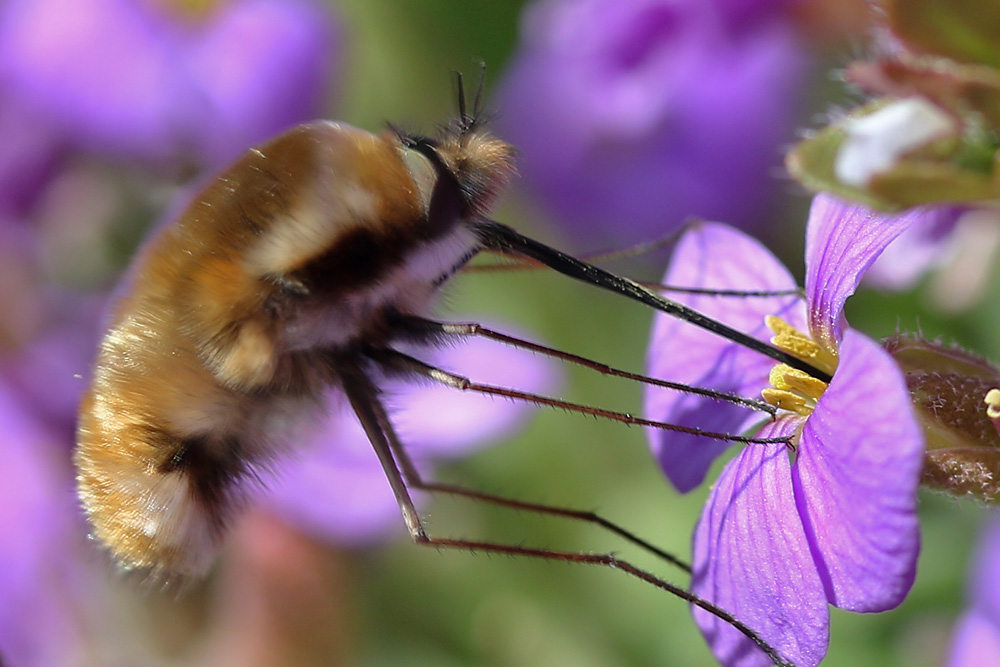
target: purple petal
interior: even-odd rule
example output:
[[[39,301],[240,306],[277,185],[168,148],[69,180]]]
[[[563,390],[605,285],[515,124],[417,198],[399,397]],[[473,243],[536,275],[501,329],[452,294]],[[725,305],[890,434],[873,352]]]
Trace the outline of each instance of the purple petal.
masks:
[[[9,94],[0,93],[0,136],[5,137],[0,147],[0,216],[19,217],[25,215],[38,200],[58,167],[63,153],[62,138],[43,118]]]
[[[963,615],[957,626],[951,651],[947,663],[947,667],[981,667],[992,663],[984,662],[986,656],[1000,656],[1000,629],[994,621],[982,614],[975,611],[970,611]]]
[[[520,45],[500,89],[502,133],[521,149],[520,169],[539,200],[579,235],[588,239],[613,234],[618,241],[639,241],[658,236],[691,216],[726,220],[743,226],[762,222],[762,208],[778,181],[769,174],[791,129],[803,58],[790,23],[772,11],[764,21],[742,22],[739,30],[727,31],[721,10],[712,3],[690,1],[666,3],[655,0],[553,0],[533,4],[525,14]]]
[[[332,71],[336,62],[337,26],[328,8],[315,3],[284,0],[245,0],[223,3],[204,30],[179,53],[187,64],[189,75],[207,103],[207,108],[190,108],[192,116],[186,124],[197,136],[191,137],[207,165],[225,164],[238,153],[295,124],[310,120],[319,115],[328,98]]]
[[[887,246],[898,236],[926,214],[924,209],[916,209],[897,215],[888,215],[875,212],[861,205],[845,203],[829,195],[821,194],[814,198],[809,217],[806,239],[806,293],[809,304],[810,330],[814,339],[830,351],[836,352],[847,324],[842,310],[847,298],[853,294],[866,271]]]
[[[694,536],[692,592],[714,603],[751,628],[786,659],[802,667],[814,666],[824,657],[828,642],[828,605],[795,502],[791,481],[787,449],[780,445],[749,445],[726,466],[709,498]],[[761,667],[772,664],[750,639],[727,623],[696,607],[693,615],[717,658],[727,667]],[[759,433],[760,437],[790,435],[802,422],[801,418],[787,418],[766,424]]]
[[[970,607],[960,620],[957,626],[948,663],[949,667],[974,667],[983,664],[983,656],[1000,655],[1000,572],[996,566],[997,560],[1000,555],[1000,514],[994,513],[984,531],[969,573],[967,591]]]
[[[969,209],[965,207],[941,206],[925,210],[925,215],[887,247],[870,268],[864,278],[866,285],[885,290],[900,291],[911,287],[937,264],[946,259],[953,242],[953,233],[960,219]]]
[[[656,314],[647,359],[647,373],[654,377],[756,398],[765,386],[773,361],[690,324],[662,314]],[[761,243],[737,230],[718,223],[698,223],[680,239],[664,282],[676,286],[738,290],[788,290],[796,287],[793,277]],[[761,414],[731,404],[659,388],[648,388],[645,395],[645,415],[651,419],[718,432],[737,434],[762,418]],[[779,314],[796,327],[805,327],[805,310],[798,297],[745,297],[669,294],[671,298],[735,328],[767,341],[772,333],[764,326],[764,315]],[[699,486],[712,462],[729,444],[716,440],[655,429],[647,430],[653,452],[669,479],[682,492]]]
[[[13,89],[82,147],[103,154],[138,155],[155,159],[163,159],[174,151],[177,129],[168,121],[177,119],[178,102],[192,98],[189,82],[178,76],[167,36],[156,14],[126,0],[13,0],[6,5],[0,24],[0,62]]]
[[[911,410],[909,394],[900,371],[886,351],[861,334],[849,329],[844,336],[839,367],[830,385],[804,427],[793,472],[798,501],[831,605],[854,611],[882,611],[897,606],[912,586],[919,547],[919,528],[916,506],[923,451],[923,434]]]
[[[971,569],[968,588],[968,593],[972,606],[979,609],[1000,629],[1000,570],[995,566],[1000,555],[1000,514],[994,513],[979,544],[975,562]]]
[[[59,438],[46,429],[5,383],[0,382],[0,431],[3,435],[2,451],[4,462],[0,470],[0,563],[0,652],[5,664],[30,665],[72,664],[77,662],[69,657],[81,648],[76,644],[69,577],[75,540],[82,539],[73,522],[75,506],[72,484]]]
[[[7,85],[78,147],[101,155],[158,161],[197,159],[216,165],[247,146],[291,124],[312,118],[325,100],[334,40],[329,13],[314,5],[273,0],[244,0],[222,4],[198,18],[168,7],[128,0],[11,0],[0,15],[0,66]]]

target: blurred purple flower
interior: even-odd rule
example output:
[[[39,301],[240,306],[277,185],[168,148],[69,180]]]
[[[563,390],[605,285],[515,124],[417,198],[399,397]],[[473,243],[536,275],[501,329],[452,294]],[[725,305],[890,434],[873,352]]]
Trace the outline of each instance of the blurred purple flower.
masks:
[[[52,290],[40,290],[34,296],[45,301],[41,306],[47,319],[33,334],[31,340],[10,354],[0,354],[0,377],[29,409],[64,443],[67,452],[75,436],[76,413],[100,340],[99,322],[103,319],[106,301],[103,296],[72,293],[56,293]]]
[[[332,415],[305,438],[303,446],[273,466],[274,473],[265,477],[262,500],[290,522],[322,538],[342,544],[360,546],[404,531],[399,509],[372,446],[342,396],[331,397]],[[531,406],[459,391],[438,385],[396,381],[386,383],[384,396],[400,438],[417,465],[459,457],[511,435],[535,408]],[[552,363],[527,352],[473,337],[457,346],[438,349],[433,363],[476,380],[536,393],[550,393],[558,381]]]
[[[969,605],[957,624],[950,657],[946,664],[950,667],[977,667],[987,664],[986,656],[1000,656],[1000,571],[996,566],[1000,553],[1000,515],[994,514],[986,526],[968,579],[968,593]]]
[[[500,90],[500,131],[522,151],[519,166],[527,185],[550,212],[576,234],[632,242],[660,236],[691,216],[727,220],[744,227],[762,222],[769,193],[777,183],[772,168],[780,167],[782,142],[790,140],[804,58],[782,2],[752,2],[736,0],[548,0],[531,6],[523,18],[521,43]]]
[[[26,215],[40,195],[60,161],[63,151],[63,142],[56,130],[0,85],[0,134],[4,139],[0,147],[0,220],[0,226],[11,224],[13,219]]]
[[[68,554],[74,551],[76,539],[81,533],[74,521],[75,498],[72,491],[72,476],[60,435],[49,430],[15,394],[11,388],[0,382],[0,429],[4,464],[0,469],[0,586],[0,659],[6,665],[31,666],[79,664],[79,608],[74,609],[72,576],[73,564]]]
[[[328,89],[340,36],[328,8],[305,0],[221,0],[197,10],[175,3],[134,0],[10,0],[0,11],[0,77],[9,92],[19,98],[79,148],[103,156],[216,168],[256,142],[320,113]]]
[[[694,295],[679,299],[703,313],[762,339],[769,339],[765,316],[779,316],[784,324],[770,323],[777,343],[834,376],[828,385],[811,378],[799,379],[794,372],[733,343],[667,317],[657,317],[648,359],[650,375],[750,396],[761,393],[786,409],[759,429],[758,438],[789,436],[797,447],[791,461],[784,445],[747,445],[725,467],[708,500],[693,540],[693,591],[735,615],[790,661],[805,667],[818,664],[827,650],[830,605],[858,612],[884,611],[900,604],[912,584],[920,539],[915,505],[923,454],[923,435],[913,413],[905,380],[890,356],[873,341],[846,326],[843,306],[876,256],[919,216],[915,214],[886,218],[820,194],[814,201],[807,229],[805,305],[797,296],[759,298]],[[796,284],[785,268],[760,243],[725,225],[703,223],[688,231],[678,246],[665,283],[705,288],[751,290],[792,290]],[[762,420],[758,414],[703,398],[653,390],[646,395],[648,417],[725,433],[740,433]],[[699,437],[660,432],[652,434],[652,447],[665,473],[682,492],[701,483],[711,463],[726,447]],[[749,639],[715,617],[696,609],[695,617],[717,657],[726,665],[744,667],[771,664]]]

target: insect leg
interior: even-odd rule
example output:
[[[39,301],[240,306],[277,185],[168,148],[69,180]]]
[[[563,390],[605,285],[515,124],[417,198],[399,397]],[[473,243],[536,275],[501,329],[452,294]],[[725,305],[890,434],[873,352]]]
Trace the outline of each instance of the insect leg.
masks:
[[[395,323],[396,329],[404,329],[409,333],[419,339],[431,339],[452,336],[458,337],[475,336],[492,340],[512,347],[529,351],[584,367],[606,375],[624,378],[642,383],[729,402],[774,416],[778,409],[762,400],[651,377],[614,368],[603,363],[496,331],[477,323],[462,323],[440,322],[414,316],[400,317]]]
[[[392,441],[399,442],[385,409],[378,397],[378,389],[359,366],[343,372],[344,390],[382,464],[398,502],[411,537],[415,543],[434,547],[501,554],[565,562],[598,565],[618,570],[678,597],[714,615],[738,630],[750,639],[779,667],[796,667],[784,659],[753,630],[726,611],[688,591],[608,553],[574,552],[482,541],[433,537],[427,534],[413,504],[402,473],[394,455]]]

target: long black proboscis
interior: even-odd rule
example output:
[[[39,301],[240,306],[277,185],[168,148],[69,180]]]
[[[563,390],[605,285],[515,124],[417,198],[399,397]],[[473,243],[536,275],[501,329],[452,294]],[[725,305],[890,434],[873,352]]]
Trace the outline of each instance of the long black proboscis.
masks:
[[[476,224],[475,229],[485,248],[497,252],[524,256],[538,261],[556,271],[574,279],[620,294],[690,323],[789,366],[798,369],[823,382],[828,382],[832,379],[830,375],[780,349],[724,324],[682,304],[666,298],[631,280],[618,276],[523,235],[507,225],[491,220],[482,220]]]

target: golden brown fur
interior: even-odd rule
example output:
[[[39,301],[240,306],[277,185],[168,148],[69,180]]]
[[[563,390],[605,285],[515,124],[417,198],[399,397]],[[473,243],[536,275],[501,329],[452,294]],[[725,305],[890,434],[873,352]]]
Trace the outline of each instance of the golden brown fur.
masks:
[[[474,238],[454,219],[431,219],[430,203],[436,201],[422,184],[439,182],[436,173],[410,173],[434,167],[425,160],[404,159],[407,150],[394,133],[375,135],[337,123],[319,122],[294,129],[259,149],[251,150],[205,188],[174,223],[162,229],[136,259],[129,288],[115,308],[80,414],[76,455],[80,496],[98,537],[126,569],[140,568],[157,577],[201,574],[210,564],[242,478],[280,446],[289,425],[317,410],[322,389],[337,382],[337,360],[364,344],[387,344],[392,330],[386,319],[395,312],[421,314],[428,308],[440,281],[477,250]],[[510,168],[510,148],[498,140],[477,138],[441,148],[441,159],[462,190],[479,193],[463,200],[464,208],[481,212],[504,183]]]

